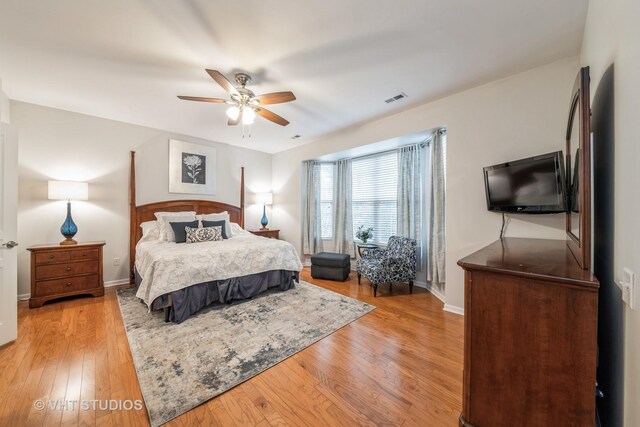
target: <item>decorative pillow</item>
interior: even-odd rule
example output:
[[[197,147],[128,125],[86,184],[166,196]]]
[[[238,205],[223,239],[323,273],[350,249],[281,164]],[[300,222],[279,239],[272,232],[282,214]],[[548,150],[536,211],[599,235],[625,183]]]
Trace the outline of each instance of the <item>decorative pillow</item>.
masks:
[[[192,243],[210,241],[222,241],[221,228],[219,225],[214,227],[195,228],[189,227],[185,227],[186,233],[186,243]]]
[[[187,227],[198,228],[199,222],[196,220],[188,222],[178,222],[170,221],[169,223],[172,228],[175,238],[175,243],[185,243],[186,239],[186,232],[185,228]]]
[[[205,214],[199,215],[199,219],[203,221],[218,221],[222,220],[226,221],[225,228],[225,232],[228,237],[232,237],[233,233],[230,226],[230,217],[227,211],[220,212],[222,213],[217,213]]]
[[[221,234],[223,239],[228,239],[228,236],[226,232],[226,221],[224,220],[214,221],[202,220],[202,227],[212,227],[216,226],[221,227]]]
[[[167,241],[171,242],[175,241],[175,236],[171,227],[168,221],[183,222],[192,221],[196,220],[195,212],[191,211],[185,211],[181,212],[157,212],[154,214],[158,220],[158,224],[160,231],[160,241]]]

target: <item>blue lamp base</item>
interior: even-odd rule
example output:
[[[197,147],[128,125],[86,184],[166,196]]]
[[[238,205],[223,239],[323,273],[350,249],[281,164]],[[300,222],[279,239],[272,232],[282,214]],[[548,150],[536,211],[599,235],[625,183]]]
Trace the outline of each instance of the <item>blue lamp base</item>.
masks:
[[[71,205],[69,200],[67,206],[67,216],[60,229],[61,233],[66,238],[59,245],[76,245],[78,242],[73,239],[73,238],[77,232],[77,227],[72,218],[71,213]]]
[[[262,226],[261,230],[268,230],[267,226],[268,224],[268,220],[266,214],[266,205],[263,205],[263,215],[261,221]]]

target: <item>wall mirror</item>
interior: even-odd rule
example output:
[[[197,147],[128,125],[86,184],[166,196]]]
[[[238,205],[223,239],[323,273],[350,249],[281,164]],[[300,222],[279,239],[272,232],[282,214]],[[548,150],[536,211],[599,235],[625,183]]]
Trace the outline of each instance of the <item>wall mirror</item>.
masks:
[[[591,219],[590,138],[590,118],[589,67],[584,67],[579,72],[573,88],[566,131],[566,161],[567,205],[566,222],[567,244],[581,267],[586,270],[590,268]]]

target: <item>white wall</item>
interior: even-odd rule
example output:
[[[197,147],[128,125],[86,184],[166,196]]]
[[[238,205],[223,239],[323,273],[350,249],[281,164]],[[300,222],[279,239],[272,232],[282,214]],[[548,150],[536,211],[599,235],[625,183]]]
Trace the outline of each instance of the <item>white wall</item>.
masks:
[[[348,129],[312,143],[273,155],[274,218],[280,224],[288,224],[280,235],[300,249],[301,233],[300,162],[326,154],[440,126],[448,128],[446,202],[446,304],[455,307],[463,307],[463,272],[456,264],[457,260],[497,239],[499,235],[501,216],[487,211],[482,176],[482,166],[563,149],[567,112],[574,80],[579,67],[578,58],[569,58],[407,110],[403,112]],[[564,215],[544,216],[514,216],[506,236],[515,236],[564,239]]]
[[[104,252],[105,282],[128,279],[129,208],[128,204],[129,152],[135,149],[137,162],[137,204],[181,198],[202,198],[201,196],[168,194],[168,142],[170,138],[214,146],[217,150],[217,195],[208,198],[235,205],[239,204],[240,167],[244,165],[247,190],[246,228],[258,228],[261,215],[261,207],[253,205],[252,193],[271,190],[271,155],[260,152],[162,131],[35,105],[11,101],[12,123],[17,126],[20,140],[19,153],[19,191],[18,224],[19,253],[18,294],[29,294],[30,279],[28,246],[40,243],[54,243],[62,240],[59,230],[66,213],[65,201],[47,201],[47,179],[78,180],[89,182],[89,201],[72,203],[73,218],[79,229],[75,239],[80,241],[106,240]],[[121,257],[121,266],[113,266],[114,257]],[[247,144],[259,144],[258,140],[250,140]]]
[[[592,94],[594,92],[603,74],[611,64],[615,64],[614,78],[615,138],[615,232],[614,274],[618,281],[622,276],[622,269],[627,267],[636,273],[636,282],[640,276],[640,222],[638,218],[640,211],[640,198],[637,193],[640,182],[640,140],[637,121],[640,110],[640,85],[637,80],[640,67],[640,27],[637,22],[640,17],[640,3],[636,0],[591,0],[584,35],[581,60],[582,64],[590,66]],[[625,426],[640,426],[640,351],[640,307],[634,311],[625,308],[625,402]]]
[[[10,103],[9,99],[6,94],[2,90],[2,79],[0,79],[0,122],[6,123],[10,123]]]

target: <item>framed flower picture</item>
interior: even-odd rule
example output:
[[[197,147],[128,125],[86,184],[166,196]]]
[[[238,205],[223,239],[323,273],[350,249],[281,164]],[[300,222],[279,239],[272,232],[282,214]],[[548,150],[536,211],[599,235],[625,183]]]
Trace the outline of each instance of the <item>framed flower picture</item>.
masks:
[[[216,148],[203,145],[191,143],[171,139],[169,142],[169,192],[174,193],[200,194],[215,195],[215,182]]]

